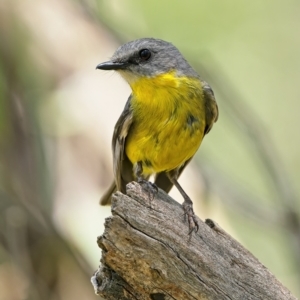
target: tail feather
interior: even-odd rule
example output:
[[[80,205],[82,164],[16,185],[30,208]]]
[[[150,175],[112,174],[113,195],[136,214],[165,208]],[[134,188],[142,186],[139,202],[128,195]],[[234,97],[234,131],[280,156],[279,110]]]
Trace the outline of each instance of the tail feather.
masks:
[[[106,192],[101,198],[100,201],[100,205],[110,205],[111,203],[111,197],[114,192],[116,192],[116,185],[114,180],[113,182],[110,186],[108,190]]]
[[[158,186],[156,187],[158,187],[165,191],[166,193],[170,193],[169,192],[173,186],[173,185],[169,179],[166,172],[162,172],[157,174],[156,175],[154,183]]]

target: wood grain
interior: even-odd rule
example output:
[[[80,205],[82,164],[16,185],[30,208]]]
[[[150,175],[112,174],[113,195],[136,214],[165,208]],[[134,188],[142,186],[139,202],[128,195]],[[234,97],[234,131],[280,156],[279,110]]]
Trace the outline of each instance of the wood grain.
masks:
[[[106,299],[154,299],[158,300],[177,299],[266,299],[272,300],[281,299],[296,299],[253,255],[230,236],[212,220],[199,221],[199,231],[188,236],[188,225],[184,220],[182,206],[161,190],[152,201],[148,191],[137,183],[133,182],[127,185],[127,195],[118,192],[114,195],[112,203],[112,216],[105,221],[105,233],[98,239],[98,244],[102,251],[101,265],[92,278],[92,282],[96,293]]]

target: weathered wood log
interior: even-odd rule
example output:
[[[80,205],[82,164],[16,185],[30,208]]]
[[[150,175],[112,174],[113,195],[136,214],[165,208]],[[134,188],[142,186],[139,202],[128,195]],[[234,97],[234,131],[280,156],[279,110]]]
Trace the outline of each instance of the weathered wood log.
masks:
[[[98,239],[98,244],[102,251],[101,265],[92,278],[92,282],[96,293],[106,299],[201,299],[268,299],[272,300],[281,299],[296,299],[253,255],[211,220],[202,221],[198,218],[199,230],[189,235],[188,223],[184,221],[183,211],[181,205],[160,190],[152,201],[149,192],[133,181],[127,185],[127,195],[118,192],[113,196],[112,207],[112,216],[105,221],[105,233]]]

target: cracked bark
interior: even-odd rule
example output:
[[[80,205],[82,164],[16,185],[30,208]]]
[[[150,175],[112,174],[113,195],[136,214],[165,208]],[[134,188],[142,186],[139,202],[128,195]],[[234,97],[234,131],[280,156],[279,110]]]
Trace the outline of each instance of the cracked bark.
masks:
[[[137,183],[133,182],[127,185],[127,196],[118,192],[114,195],[112,203],[112,216],[105,221],[105,233],[98,239],[98,244],[102,251],[101,265],[92,278],[92,282],[96,293],[106,299],[148,299],[157,300],[180,299],[268,299],[272,300],[281,299],[296,299],[253,255],[223,230],[213,220],[199,221],[199,231],[188,236],[188,225],[183,220],[183,213],[181,205],[160,190],[153,200],[149,201],[149,193]]]

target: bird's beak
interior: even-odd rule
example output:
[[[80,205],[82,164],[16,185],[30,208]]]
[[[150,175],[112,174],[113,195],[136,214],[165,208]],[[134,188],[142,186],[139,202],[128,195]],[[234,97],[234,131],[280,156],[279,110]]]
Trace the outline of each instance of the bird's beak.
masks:
[[[101,63],[96,66],[96,69],[107,70],[117,70],[126,68],[127,65],[129,65],[125,62],[117,62],[109,61],[107,62]]]

